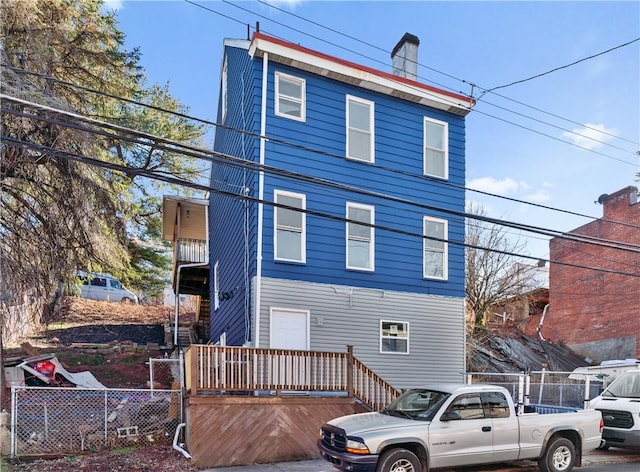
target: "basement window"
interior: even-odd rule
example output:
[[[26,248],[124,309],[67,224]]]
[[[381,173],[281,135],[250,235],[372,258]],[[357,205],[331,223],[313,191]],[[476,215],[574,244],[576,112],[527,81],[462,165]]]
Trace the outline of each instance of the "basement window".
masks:
[[[405,322],[385,320],[380,320],[380,353],[409,354],[409,323]]]

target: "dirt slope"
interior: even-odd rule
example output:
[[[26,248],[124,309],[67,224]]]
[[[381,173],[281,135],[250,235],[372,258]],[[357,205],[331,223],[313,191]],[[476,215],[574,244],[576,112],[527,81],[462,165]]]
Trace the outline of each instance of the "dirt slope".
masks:
[[[173,314],[173,307],[98,302],[76,298],[62,299],[47,327],[28,343],[40,354],[54,353],[65,368],[71,372],[90,371],[102,383],[108,387],[133,388],[148,388],[149,372],[148,359],[164,356],[164,324]],[[43,472],[66,472],[70,470],[93,472],[129,471],[160,472],[190,472],[198,470],[183,455],[171,447],[171,437],[166,444],[98,452],[93,454],[55,459],[22,460],[12,464],[6,461],[0,462],[0,470],[12,472],[32,471]],[[30,356],[22,348],[7,349],[6,356]],[[181,320],[194,319],[193,313],[181,313]],[[8,400],[10,396],[8,391],[2,398]],[[101,346],[86,346],[94,343]],[[3,405],[9,410],[11,405]]]

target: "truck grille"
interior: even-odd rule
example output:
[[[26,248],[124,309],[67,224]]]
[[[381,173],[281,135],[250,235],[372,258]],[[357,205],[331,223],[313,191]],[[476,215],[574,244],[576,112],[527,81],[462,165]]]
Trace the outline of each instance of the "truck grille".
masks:
[[[633,427],[634,421],[631,413],[625,411],[613,410],[606,410],[602,409],[601,411],[605,426],[610,427],[629,429]]]
[[[340,428],[331,425],[325,424],[322,428],[322,443],[328,448],[337,451],[344,452],[346,449],[346,435],[344,430]]]

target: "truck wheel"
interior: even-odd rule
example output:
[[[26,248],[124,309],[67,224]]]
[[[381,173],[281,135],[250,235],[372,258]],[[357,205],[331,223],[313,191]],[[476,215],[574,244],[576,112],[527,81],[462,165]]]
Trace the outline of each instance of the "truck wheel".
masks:
[[[419,460],[417,456],[407,449],[398,448],[386,451],[382,456],[377,467],[376,472],[421,472],[422,468]]]
[[[538,465],[541,472],[567,472],[572,471],[576,456],[576,452],[574,444],[568,439],[562,437],[558,437],[551,440],[543,455],[538,461]]]

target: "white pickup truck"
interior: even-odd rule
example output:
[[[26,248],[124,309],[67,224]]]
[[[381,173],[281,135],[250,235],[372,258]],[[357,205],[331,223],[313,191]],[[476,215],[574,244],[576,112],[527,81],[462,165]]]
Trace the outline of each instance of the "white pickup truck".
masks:
[[[542,472],[568,472],[575,466],[580,466],[582,453],[600,447],[603,424],[600,412],[591,410],[551,414],[525,413],[517,415],[510,393],[502,387],[487,385],[440,384],[407,391],[381,412],[356,414],[333,419],[322,426],[318,446],[321,456],[341,471],[360,472],[424,472],[434,469],[520,460],[536,460]]]
[[[604,442],[601,448],[616,447],[640,450],[640,370],[626,371],[618,377],[603,391],[601,395],[591,400],[591,407],[602,412],[604,423],[603,438]]]

